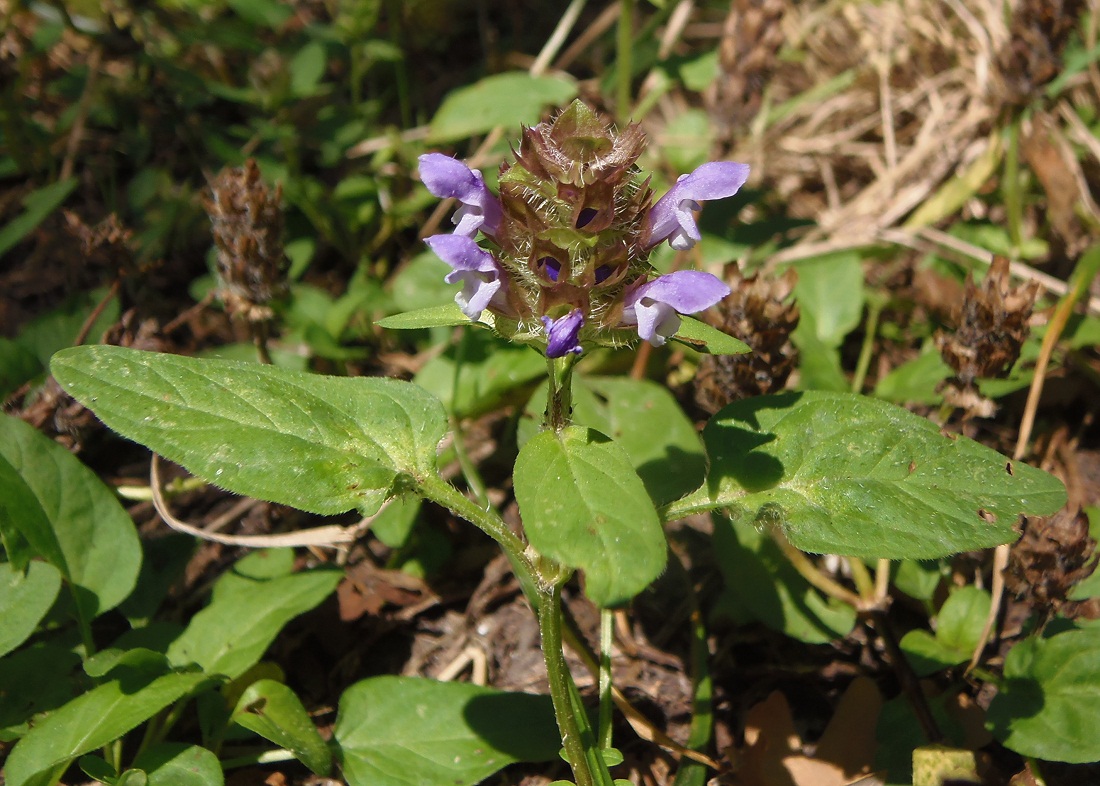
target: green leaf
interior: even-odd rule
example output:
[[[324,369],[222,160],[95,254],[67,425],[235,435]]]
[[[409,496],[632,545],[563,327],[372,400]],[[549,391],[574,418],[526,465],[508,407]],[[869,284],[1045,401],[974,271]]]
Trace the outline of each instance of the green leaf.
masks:
[[[743,354],[751,351],[750,347],[738,339],[723,332],[703,322],[684,315],[681,319],[681,325],[673,339],[697,351],[715,355],[726,355]]]
[[[437,143],[466,138],[487,132],[498,126],[504,127],[509,133],[518,132],[518,126],[536,124],[546,108],[563,105],[576,95],[576,87],[572,81],[559,77],[535,77],[523,72],[508,72],[487,77],[471,85],[457,89],[448,94],[430,124],[429,143]]]
[[[354,508],[369,516],[409,478],[435,471],[436,448],[447,426],[441,404],[417,385],[392,379],[326,377],[255,364],[193,359],[108,346],[72,348],[56,355],[51,366],[58,382],[113,429],[180,464],[198,476],[237,493],[284,504],[314,513],[335,514]]]
[[[618,377],[573,377],[573,420],[576,425],[587,426],[612,437],[626,452],[654,504],[664,504],[697,487],[705,475],[705,455],[694,427],[667,388],[647,380],[635,380]],[[518,440],[521,447],[538,433],[546,404],[546,387],[540,387],[532,396],[527,405],[526,416],[519,424]]]
[[[192,691],[208,678],[200,673],[172,673],[153,679],[139,671],[125,677],[103,684],[62,706],[33,727],[12,750],[6,763],[7,786],[22,786],[41,774],[56,771],[83,754],[108,744]]]
[[[968,585],[958,589],[951,594],[937,615],[935,635],[923,630],[912,630],[902,638],[900,645],[919,676],[927,676],[941,670],[969,660],[977,645],[992,602],[989,592]]]
[[[167,656],[174,665],[198,664],[206,673],[237,677],[258,661],[279,632],[290,620],[315,607],[333,592],[344,574],[340,570],[319,569],[266,580],[253,579],[231,571],[223,575],[215,585],[211,603],[195,615],[184,632],[168,647]]]
[[[834,599],[826,599],[802,577],[768,534],[744,520],[731,521],[714,515],[713,552],[723,576],[727,596],[723,598],[723,611],[730,614],[743,609],[748,616],[788,636],[810,644],[823,644],[848,636],[856,623],[856,611],[849,605]]]
[[[307,97],[316,93],[321,80],[325,72],[327,61],[325,46],[320,41],[311,41],[301,48],[291,60],[289,64],[291,93],[298,97]]]
[[[9,563],[0,563],[0,617],[3,621],[0,631],[0,656],[7,654],[24,642],[35,630],[39,622],[50,609],[61,587],[61,575],[52,565],[34,560],[27,567],[26,571],[17,570]]]
[[[721,507],[729,508],[731,516],[762,526],[779,526],[794,546],[808,552],[841,554],[873,559],[929,558],[1006,543],[1018,537],[1013,527],[1019,514],[1046,515],[1065,504],[1065,490],[1057,479],[1023,463],[1011,462],[1002,455],[967,438],[944,436],[932,422],[897,407],[859,395],[811,391],[743,400],[731,405],[713,416],[703,433],[711,468],[707,482],[698,491],[668,507],[668,516]]]
[[[826,346],[838,347],[846,335],[860,324],[864,302],[864,279],[860,257],[856,252],[842,252],[801,262],[797,266],[798,280],[793,291],[802,315],[795,334],[810,333]]]
[[[286,685],[271,679],[264,679],[253,683],[242,694],[232,715],[232,721],[250,730],[281,747],[287,749],[317,775],[326,776],[332,768],[332,754],[317,730],[297,695]]]
[[[423,308],[382,318],[375,323],[379,326],[388,329],[406,330],[439,327],[448,327],[473,323],[459,308],[453,301],[442,305]]]
[[[148,777],[147,786],[223,786],[224,780],[222,769],[217,757],[213,752],[198,746],[179,743],[163,743],[149,747],[142,752],[133,760],[133,767],[145,771]]]
[[[544,377],[546,373],[546,358],[529,347],[507,342],[484,330],[466,330],[458,346],[429,360],[416,375],[415,382],[444,402],[450,411],[461,417],[477,415],[498,407],[513,393],[534,380]],[[456,361],[461,358],[461,365],[456,374]]]
[[[17,651],[0,660],[0,717],[0,742],[12,740],[26,733],[28,721],[36,714],[54,709],[66,703],[78,691],[74,671],[80,662],[79,656],[70,650],[57,645],[38,643]]]
[[[34,190],[23,199],[25,211],[0,228],[0,258],[30,233],[49,215],[63,203],[75,188],[78,182],[76,178],[72,177]]]
[[[503,692],[466,683],[442,683],[420,678],[378,677],[353,684],[341,697],[334,735],[342,771],[350,786],[433,786],[440,784],[463,786],[477,783],[505,766],[516,761],[547,761],[555,759],[561,745],[549,696]]]
[[[1053,761],[1084,763],[1100,761],[1100,736],[1095,732],[1100,725],[1100,630],[1071,630],[1046,639],[1033,638],[1025,640],[1011,649],[1005,659],[1004,678],[988,710],[987,726],[1005,746],[1023,755]]]
[[[930,346],[928,350],[923,352],[915,358],[894,368],[879,380],[874,391],[874,396],[898,403],[907,403],[931,405],[938,405],[944,399],[937,389],[940,383],[952,375],[952,371],[943,360],[939,352]]]
[[[660,522],[645,489],[622,447],[593,429],[572,426],[560,432],[545,431],[532,438],[520,451],[514,474],[515,492],[528,541],[537,552],[586,573],[585,593],[601,607],[623,604],[648,586],[663,570],[666,558],[666,543]]]
[[[133,522],[108,488],[92,472],[66,450],[17,418],[0,414],[0,533],[11,561],[20,568],[28,556],[38,556],[55,567],[72,588],[78,614],[83,623],[119,604],[132,591],[140,568],[141,548]]]

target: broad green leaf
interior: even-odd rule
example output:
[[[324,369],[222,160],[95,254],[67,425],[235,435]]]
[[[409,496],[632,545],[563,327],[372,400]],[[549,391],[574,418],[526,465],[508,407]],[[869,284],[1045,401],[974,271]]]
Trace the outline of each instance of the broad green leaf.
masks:
[[[708,160],[714,141],[714,126],[709,115],[703,109],[689,109],[676,115],[661,130],[656,142],[674,171],[690,172]]]
[[[342,694],[334,734],[341,769],[350,786],[466,786],[475,784],[507,765],[517,761],[547,761],[555,758],[561,745],[549,696],[503,692],[466,683],[442,683],[425,679],[386,676],[356,682]]]
[[[849,391],[851,387],[842,367],[838,348],[823,343],[812,330],[800,333],[796,330],[791,339],[799,351],[799,378],[798,385],[799,389],[844,392]]]
[[[1023,755],[1053,761],[1084,763],[1100,761],[1100,736],[1096,733],[1100,724],[1100,630],[1070,630],[1047,639],[1029,638],[1013,647],[1006,656],[1003,681],[988,710],[987,726],[1005,746]]]
[[[484,330],[466,330],[458,346],[428,361],[416,375],[415,382],[444,402],[448,409],[460,417],[477,415],[496,408],[518,389],[546,375],[546,358],[529,347],[508,343]],[[456,361],[459,357],[462,361],[456,377]]]
[[[326,776],[332,768],[332,753],[320,735],[297,695],[286,685],[271,679],[264,679],[253,683],[242,694],[232,715],[232,721],[250,730],[281,747],[290,751],[317,775]]]
[[[826,346],[838,347],[846,335],[860,324],[864,303],[864,279],[860,256],[855,252],[842,252],[797,263],[798,280],[793,291],[802,314],[796,334],[811,332]]]
[[[24,212],[14,218],[0,229],[0,258],[37,227],[43,220],[63,203],[76,187],[78,181],[74,176],[34,190],[23,199]]]
[[[38,556],[56,568],[72,588],[79,617],[84,623],[119,604],[132,591],[140,568],[141,548],[133,522],[108,488],[91,471],[65,449],[17,418],[0,414],[0,532],[10,559],[18,568],[27,556]]]
[[[420,498],[409,495],[395,499],[372,520],[370,528],[372,533],[384,544],[392,549],[400,548],[406,544],[412,532],[420,511],[422,502]]]
[[[198,746],[179,743],[162,743],[150,747],[139,753],[133,762],[133,767],[144,771],[147,775],[147,786],[224,786],[224,777],[221,765],[213,752]]]
[[[60,589],[61,577],[57,569],[47,563],[32,560],[24,571],[15,569],[10,563],[0,563],[0,619],[4,620],[0,628],[0,656],[7,654],[24,642],[34,631],[40,621],[50,609]]]
[[[333,592],[343,575],[341,571],[320,569],[267,580],[259,580],[230,572],[223,575],[215,585],[211,603],[193,617],[187,628],[169,647],[167,653],[169,660],[176,666],[196,664],[209,674],[220,674],[233,678],[241,674],[258,661],[279,632],[290,620],[315,607]]]
[[[26,733],[28,721],[36,714],[52,710],[66,703],[78,690],[75,670],[80,662],[80,657],[69,649],[53,644],[38,643],[14,652],[0,660],[0,717],[0,742],[10,741]]]
[[[61,349],[71,346],[94,309],[101,304],[107,293],[107,289],[97,289],[78,296],[55,309],[36,318],[23,326],[15,339],[0,338],[0,396],[4,396],[26,382],[33,380],[45,371],[53,354]],[[94,342],[119,318],[119,298],[110,298],[88,331],[89,338]]]
[[[925,560],[902,560],[896,567],[891,581],[897,589],[915,599],[927,602],[931,601],[937,588],[944,577],[945,566],[941,561]]]
[[[936,618],[936,629],[934,635],[924,630],[912,630],[902,638],[900,645],[919,676],[927,676],[943,669],[969,660],[977,645],[992,602],[989,593],[976,587],[968,586],[955,590],[945,602]]]
[[[390,293],[394,307],[401,312],[412,312],[434,306],[453,306],[457,310],[454,300],[456,286],[446,283],[445,276],[451,271],[451,267],[428,249],[411,259],[396,272],[389,284]]]
[[[6,763],[7,786],[22,786],[38,776],[64,766],[81,755],[110,743],[190,692],[209,678],[199,673],[172,673],[153,679],[139,671],[125,677],[100,685],[53,712],[29,731],[12,750]]]
[[[701,321],[684,315],[681,319],[681,325],[673,339],[698,351],[714,355],[726,355],[743,354],[751,351],[747,344]]]
[[[668,389],[651,381],[614,377],[575,377],[573,381],[573,422],[611,436],[625,450],[655,505],[664,504],[697,487],[705,475],[705,455],[694,427]],[[546,389],[541,386],[528,402],[526,417],[520,423],[517,436],[521,447],[538,433],[545,409]]]
[[[291,60],[289,64],[291,93],[298,97],[307,97],[316,93],[326,68],[326,51],[323,43],[319,41],[311,41],[302,47]]]
[[[666,558],[666,544],[659,520],[644,486],[623,448],[595,430],[573,426],[560,432],[545,431],[532,438],[520,451],[514,474],[515,492],[527,538],[536,551],[568,566],[586,571],[585,593],[601,607],[623,604],[647,587],[663,570]]]
[[[384,328],[400,330],[455,326],[459,325],[472,324],[471,320],[464,314],[454,302],[442,305],[428,307],[386,317],[377,321],[377,325]]]
[[[473,84],[455,90],[446,96],[430,124],[428,142],[435,143],[461,139],[488,132],[498,126],[504,127],[509,134],[518,133],[520,125],[533,125],[539,121],[544,110],[550,107],[562,106],[576,95],[576,87],[572,81],[559,77],[535,77],[523,72],[508,72],[487,77]]]
[[[750,617],[790,637],[812,644],[828,643],[847,636],[855,625],[857,612],[850,605],[823,597],[802,577],[767,534],[744,520],[731,521],[714,515],[714,555],[723,576],[728,597],[724,598],[723,610],[730,613],[742,608]]]
[[[939,352],[930,346],[928,351],[923,352],[915,358],[896,367],[880,379],[876,385],[874,395],[892,402],[933,405],[941,403],[944,397],[936,390],[940,383],[952,375],[952,371],[943,360]]]
[[[762,526],[779,526],[794,546],[808,552],[841,554],[866,558],[923,559],[1007,543],[1018,535],[1013,528],[1019,514],[1049,515],[1065,503],[1065,489],[1054,477],[1022,463],[1011,462],[1002,455],[967,438],[943,435],[932,422],[887,403],[858,395],[809,391],[743,400],[731,405],[713,416],[703,434],[710,463],[709,479],[700,490],[668,507],[669,517],[705,509],[728,508],[731,516]]]
[[[334,514],[357,508],[368,516],[408,478],[435,471],[436,449],[447,425],[440,403],[416,385],[392,379],[324,377],[255,364],[193,359],[108,346],[74,348],[57,354],[51,366],[58,382],[113,429],[180,464],[198,476],[237,493],[285,504],[315,513]]]

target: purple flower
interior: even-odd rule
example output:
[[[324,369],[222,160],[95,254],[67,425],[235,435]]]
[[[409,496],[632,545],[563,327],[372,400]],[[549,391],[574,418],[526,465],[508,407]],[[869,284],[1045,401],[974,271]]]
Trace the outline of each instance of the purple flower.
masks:
[[[629,325],[637,325],[639,336],[655,346],[660,346],[676,333],[681,323],[680,314],[690,314],[705,310],[730,294],[730,288],[718,278],[702,271],[686,270],[661,276],[628,292],[624,302],[623,323]]]
[[[546,330],[548,337],[548,343],[546,354],[547,358],[558,358],[570,353],[579,353],[583,351],[578,339],[578,334],[584,323],[584,316],[582,311],[578,308],[566,315],[555,320],[547,316],[542,316],[541,320]]]
[[[424,242],[445,262],[454,269],[444,279],[449,284],[461,282],[463,288],[455,295],[455,301],[466,316],[473,320],[477,320],[485,308],[497,297],[503,294],[501,271],[492,255],[480,248],[471,238],[458,234],[429,236]]]
[[[649,235],[648,246],[652,248],[667,238],[672,248],[679,250],[689,249],[701,238],[693,211],[698,210],[702,201],[732,197],[747,180],[750,167],[745,164],[730,162],[710,162],[702,165],[689,174],[681,176],[676,184],[652,208],[647,219]]]
[[[472,170],[460,161],[439,153],[431,153],[419,156],[419,168],[421,179],[432,194],[441,198],[456,198],[463,204],[451,219],[456,225],[455,234],[472,238],[482,226],[490,233],[496,233],[502,217],[502,211],[499,200],[489,191],[480,172]]]

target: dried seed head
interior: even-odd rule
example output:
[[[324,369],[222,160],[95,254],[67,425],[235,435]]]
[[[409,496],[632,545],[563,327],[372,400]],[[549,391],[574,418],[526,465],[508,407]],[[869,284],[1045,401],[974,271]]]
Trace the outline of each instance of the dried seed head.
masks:
[[[718,51],[719,76],[705,92],[705,99],[720,140],[728,144],[736,130],[748,125],[761,107],[765,87],[779,63],[778,53],[786,38],[781,24],[788,5],[782,0],[733,0],[724,24]]]
[[[113,213],[93,227],[89,227],[79,216],[70,211],[63,211],[68,231],[80,241],[83,255],[88,264],[103,267],[119,276],[135,272],[135,263],[133,251],[130,244],[133,234],[132,230],[124,227],[117,215]]]
[[[997,55],[995,72],[998,78],[1000,98],[1007,104],[1021,106],[1036,98],[1040,89],[1062,71],[1062,54],[1070,34],[1079,23],[1085,4],[1084,0],[1023,0],[1013,13],[1009,40]]]
[[[286,263],[282,242],[283,218],[281,210],[281,185],[269,192],[254,160],[249,159],[242,168],[224,169],[211,184],[209,192],[204,199],[204,207],[210,218],[217,252],[217,261],[222,297],[230,314],[252,321],[262,321],[271,317],[270,302],[287,294]]]
[[[1079,510],[1074,514],[1065,509],[1050,517],[1026,517],[1022,538],[1012,547],[1005,575],[1006,589],[1048,612],[1056,612],[1062,607],[1072,587],[1092,574],[1096,566],[1095,554],[1096,542],[1089,535],[1089,519]]]
[[[789,340],[800,319],[798,304],[788,301],[798,276],[792,268],[779,279],[765,280],[756,275],[745,278],[735,271],[728,279],[733,293],[717,305],[718,317],[710,321],[714,326],[742,340],[752,348],[752,353],[728,356],[704,356],[696,378],[696,401],[704,410],[713,413],[735,400],[779,391],[784,386],[793,368],[796,354]]]
[[[1007,375],[1018,358],[1023,343],[1029,334],[1028,321],[1041,287],[1034,281],[1014,287],[1010,284],[1008,259],[996,257],[980,287],[968,279],[962,307],[956,319],[958,325],[954,334],[937,333],[936,342],[944,360],[955,372],[955,376],[947,382],[943,390],[948,401],[967,408],[968,412],[979,414],[986,410],[977,402],[970,401],[977,395],[976,380],[980,378],[1003,377]]]

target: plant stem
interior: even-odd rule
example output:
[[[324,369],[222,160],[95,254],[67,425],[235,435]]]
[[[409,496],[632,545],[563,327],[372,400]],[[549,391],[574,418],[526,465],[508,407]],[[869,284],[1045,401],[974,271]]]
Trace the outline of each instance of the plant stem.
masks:
[[[569,353],[564,357],[547,359],[548,367],[548,395],[544,426],[558,433],[571,423],[572,406],[571,387],[572,371],[576,361],[576,355]]]
[[[540,591],[538,597],[538,615],[544,658],[546,664],[554,710],[566,757],[572,767],[577,786],[600,786],[592,771],[587,753],[593,746],[585,744],[574,708],[573,693],[576,689],[564,657],[562,638],[561,594],[559,584],[547,590]]]
[[[535,569],[526,553],[526,545],[518,536],[513,533],[495,511],[481,507],[461,493],[453,486],[438,475],[432,474],[418,480],[418,490],[424,497],[440,505],[455,515],[472,523],[496,541],[508,554],[514,566],[521,566],[529,575],[535,575]]]
[[[868,302],[868,311],[865,329],[865,334],[857,364],[853,377],[851,389],[855,393],[861,393],[866,378],[873,352],[874,342],[878,327],[879,320],[884,304],[884,300],[877,298],[870,298]]]
[[[600,609],[600,656],[598,686],[599,693],[598,740],[600,749],[610,749],[612,745],[612,690],[611,655],[613,620],[613,612],[609,609]]]

